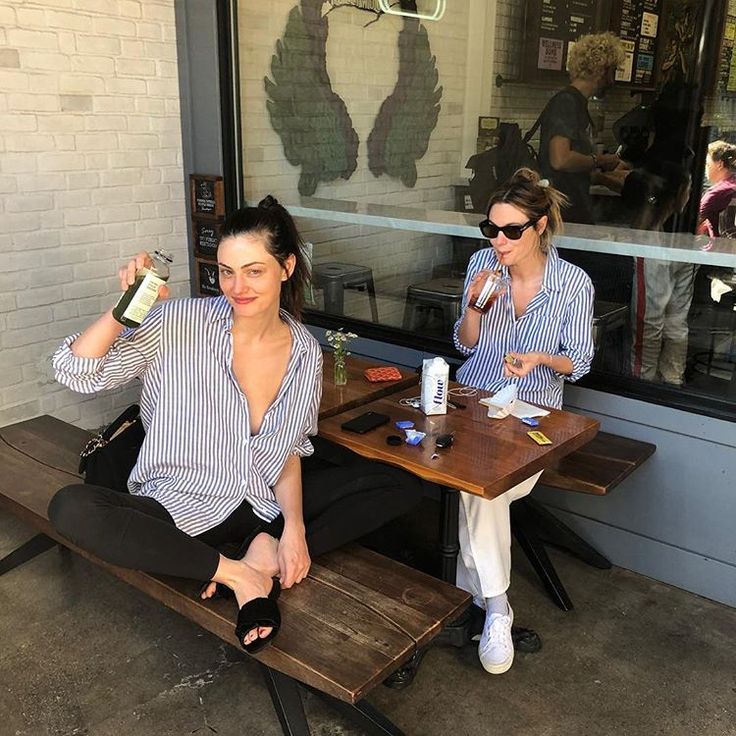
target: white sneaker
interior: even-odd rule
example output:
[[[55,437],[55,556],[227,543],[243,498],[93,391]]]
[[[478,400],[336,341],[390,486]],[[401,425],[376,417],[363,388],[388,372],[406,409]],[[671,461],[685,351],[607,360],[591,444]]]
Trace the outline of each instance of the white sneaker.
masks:
[[[508,604],[508,614],[487,613],[484,626],[480,639],[478,651],[480,661],[484,669],[491,674],[502,674],[509,670],[512,665],[514,657],[514,648],[512,636],[513,610]]]

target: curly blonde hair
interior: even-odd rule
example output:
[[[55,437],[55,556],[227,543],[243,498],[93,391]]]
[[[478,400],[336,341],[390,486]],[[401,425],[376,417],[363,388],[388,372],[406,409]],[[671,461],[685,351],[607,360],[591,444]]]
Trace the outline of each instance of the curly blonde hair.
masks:
[[[568,69],[571,79],[593,79],[603,76],[608,68],[620,66],[625,58],[625,52],[620,39],[611,32],[583,35],[575,42],[568,54]]]

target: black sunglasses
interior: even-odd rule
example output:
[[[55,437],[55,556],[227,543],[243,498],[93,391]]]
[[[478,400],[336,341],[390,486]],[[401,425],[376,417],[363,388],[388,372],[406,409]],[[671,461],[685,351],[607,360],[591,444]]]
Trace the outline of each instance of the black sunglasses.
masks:
[[[508,240],[519,240],[524,232],[530,227],[536,225],[537,220],[530,220],[526,223],[522,225],[513,224],[500,227],[488,219],[486,219],[479,223],[479,228],[484,238],[493,239],[497,238],[501,231]]]

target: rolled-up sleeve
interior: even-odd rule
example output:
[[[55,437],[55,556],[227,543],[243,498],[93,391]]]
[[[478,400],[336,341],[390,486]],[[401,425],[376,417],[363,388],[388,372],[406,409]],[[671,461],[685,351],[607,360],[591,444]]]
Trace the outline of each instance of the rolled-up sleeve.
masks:
[[[154,359],[159,346],[162,321],[162,309],[157,305],[149,313],[139,328],[123,330],[105,355],[97,358],[81,357],[73,354],[72,345],[81,333],[67,337],[51,358],[57,381],[76,392],[88,394],[118,387],[143,374]]]
[[[460,316],[453,328],[452,338],[455,348],[462,354],[467,357],[471,356],[476,352],[477,346],[469,347],[465,345],[460,341],[459,334],[460,327],[466,313],[468,298],[468,290],[470,283],[478,271],[482,270],[483,266],[479,264],[479,251],[471,256],[466,273],[463,290],[462,305]]]
[[[563,376],[566,381],[575,382],[589,372],[595,352],[593,338],[593,319],[594,289],[592,283],[588,280],[568,305],[565,320],[562,326],[560,354],[569,358],[573,365],[572,374]]]
[[[314,448],[309,437],[318,434],[318,418],[322,392],[323,360],[321,348],[317,347],[317,353],[314,357],[314,368],[311,383],[308,390],[310,391],[309,405],[306,414],[302,433],[292,449],[291,454],[301,457],[305,457],[314,454]]]

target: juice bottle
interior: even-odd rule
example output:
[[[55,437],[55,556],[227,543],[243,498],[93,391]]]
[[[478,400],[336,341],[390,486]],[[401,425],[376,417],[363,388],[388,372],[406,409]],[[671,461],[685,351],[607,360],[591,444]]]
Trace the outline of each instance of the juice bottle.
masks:
[[[173,260],[173,256],[166,250],[155,250],[151,258],[152,262],[151,266],[142,268],[137,271],[135,280],[122,295],[113,309],[113,317],[122,324],[129,327],[138,327],[141,323],[156,300],[160,289],[168,279],[170,274],[169,265]]]

